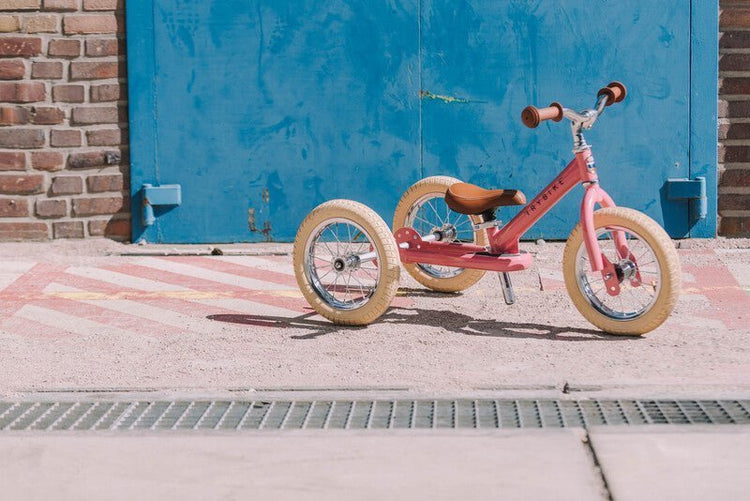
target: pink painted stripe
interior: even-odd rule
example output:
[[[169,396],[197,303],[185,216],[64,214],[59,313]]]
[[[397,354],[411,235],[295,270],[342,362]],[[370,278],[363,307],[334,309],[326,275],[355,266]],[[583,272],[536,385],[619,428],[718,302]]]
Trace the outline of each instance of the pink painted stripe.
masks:
[[[187,329],[179,329],[173,326],[157,322],[134,315],[128,314],[65,298],[54,297],[47,300],[32,302],[32,304],[96,322],[101,324],[139,333],[151,334],[155,333],[167,335],[177,335],[186,331],[195,332]]]
[[[185,287],[201,292],[228,292],[233,297],[245,299],[256,302],[302,312],[307,304],[305,299],[271,294],[265,291],[255,291],[244,288],[219,283],[186,275],[155,269],[134,264],[124,264],[119,266],[105,268],[121,273],[136,277],[154,280],[169,284]]]
[[[36,265],[5,288],[0,294],[0,317],[11,317],[32,298],[36,298],[43,294],[43,290],[53,281],[63,273],[64,267],[47,263],[41,263]]]
[[[742,288],[735,278],[725,266],[705,266],[685,266],[685,270],[693,275],[701,289],[701,293],[708,298],[711,305],[711,310],[693,312],[698,316],[719,320],[732,329],[746,329],[748,325],[750,306],[750,297]]]
[[[210,315],[221,313],[243,313],[238,309],[213,307],[197,302],[177,298],[161,297],[148,297],[149,293],[130,288],[116,286],[113,284],[71,274],[65,276],[64,280],[58,282],[78,288],[93,292],[98,292],[110,294],[115,294],[122,292],[128,295],[124,298],[132,301],[139,302],[170,310],[179,313],[198,318],[204,318]],[[116,271],[124,272],[118,268]]]
[[[294,277],[290,275],[267,270],[258,269],[204,256],[176,256],[174,257],[160,258],[207,269],[231,274],[277,284],[296,287],[297,283]]]

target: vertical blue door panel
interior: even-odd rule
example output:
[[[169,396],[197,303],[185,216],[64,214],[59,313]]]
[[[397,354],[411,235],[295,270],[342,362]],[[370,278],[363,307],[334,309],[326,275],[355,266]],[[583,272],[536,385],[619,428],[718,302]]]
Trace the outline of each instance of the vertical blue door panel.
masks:
[[[622,80],[631,92],[625,103],[611,107],[587,138],[594,147],[602,183],[619,204],[643,210],[665,225],[671,235],[711,235],[715,228],[715,185],[709,220],[693,226],[686,202],[667,201],[664,188],[665,179],[703,175],[715,184],[716,78],[705,77],[716,65],[715,21],[716,0],[639,0],[630,2],[557,0],[145,0],[128,6],[129,79],[131,115],[131,181],[136,209],[142,184],[181,184],[182,206],[157,210],[156,225],[143,228],[139,211],[134,210],[134,241],[173,242],[292,241],[300,221],[317,204],[333,198],[351,198],[370,205],[389,222],[401,193],[422,176],[446,173],[486,187],[514,187],[532,196],[569,161],[572,143],[567,123],[547,123],[533,132],[520,124],[520,111],[528,104],[545,106],[555,99],[570,107],[592,106],[597,89],[611,80]],[[580,191],[575,191],[527,236],[564,239],[576,222]],[[500,218],[507,219],[515,210],[503,209]]]
[[[192,0],[159,0],[155,2],[156,92],[158,153],[153,182],[182,184],[183,205],[160,216],[156,227],[145,232],[147,241],[183,242],[292,240],[303,217],[316,205],[332,198],[362,199],[383,214],[393,210],[394,194],[418,179],[419,147],[418,31],[416,0],[385,2],[223,0],[217,3]]]
[[[689,229],[685,202],[670,202],[661,192],[666,178],[689,176],[690,2],[685,0],[619,2],[566,0],[547,1],[423,0],[422,19],[423,88],[431,93],[456,99],[423,99],[424,174],[449,174],[482,186],[520,189],[532,198],[573,158],[569,121],[547,122],[533,131],[522,125],[519,112],[528,105],[546,106],[554,100],[574,109],[593,106],[598,89],[615,79],[624,82],[630,91],[626,102],[610,107],[586,138],[593,146],[601,182],[618,204],[643,210],[666,226],[673,236],[687,236]],[[565,238],[577,221],[582,190],[575,190],[526,236],[534,238]],[[507,220],[517,209],[502,209],[500,218]]]

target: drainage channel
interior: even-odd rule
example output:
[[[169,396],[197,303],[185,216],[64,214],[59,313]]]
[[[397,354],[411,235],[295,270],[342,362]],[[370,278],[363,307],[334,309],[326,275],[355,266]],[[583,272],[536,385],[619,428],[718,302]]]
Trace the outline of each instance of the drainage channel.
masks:
[[[565,400],[491,399],[421,400],[395,399],[389,400],[233,400],[43,401],[0,402],[0,431],[109,430],[191,430],[370,429],[480,429],[589,427],[607,425],[631,425],[750,424],[750,400]]]

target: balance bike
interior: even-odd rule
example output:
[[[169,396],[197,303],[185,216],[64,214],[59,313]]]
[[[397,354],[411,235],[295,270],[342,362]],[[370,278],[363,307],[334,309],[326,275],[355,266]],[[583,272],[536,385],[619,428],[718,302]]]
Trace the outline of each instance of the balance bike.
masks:
[[[559,175],[528,203],[522,191],[507,189],[488,190],[445,176],[427,177],[406,190],[395,211],[393,232],[371,208],[351,200],[333,200],[316,207],[303,221],[296,236],[293,253],[295,277],[305,298],[319,314],[339,325],[367,325],[385,313],[398,290],[400,263],[417,282],[435,291],[452,292],[463,291],[480,280],[486,271],[498,271],[505,302],[512,305],[515,300],[509,272],[525,270],[532,265],[532,255],[519,249],[519,239],[561,199],[580,183],[584,189],[579,223],[571,233],[565,247],[562,266],[567,291],[580,314],[600,329],[611,334],[642,335],[656,328],[668,318],[679,297],[681,270],[675,247],[666,232],[653,219],[633,209],[618,207],[599,183],[593,154],[582,133],[591,128],[607,107],[626,99],[626,88],[617,81],[599,90],[595,108],[577,112],[556,103],[541,109],[530,106],[522,111],[522,123],[533,129],[546,119],[558,122],[565,118],[571,121],[575,157]],[[505,226],[495,218],[496,208],[504,206],[524,206]]]

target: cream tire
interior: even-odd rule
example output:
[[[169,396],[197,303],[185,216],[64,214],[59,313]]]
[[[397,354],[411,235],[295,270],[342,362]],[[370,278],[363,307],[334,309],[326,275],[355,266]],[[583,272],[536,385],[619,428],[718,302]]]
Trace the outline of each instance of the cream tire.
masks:
[[[461,181],[455,178],[447,176],[435,176],[422,179],[410,187],[401,198],[395,211],[393,225],[394,234],[398,229],[408,226],[410,214],[416,204],[427,197],[438,198],[444,198],[447,191],[450,186]],[[457,292],[465,290],[479,281],[486,273],[482,270],[464,269],[454,276],[447,278],[434,276],[417,263],[402,263],[404,269],[418,282],[424,286],[439,292]],[[487,246],[488,242],[486,231],[474,232],[474,244],[482,246]],[[482,216],[465,216],[475,223],[482,223]]]
[[[370,208],[360,203],[348,200],[331,200],[320,205],[310,212],[300,226],[295,239],[293,250],[293,262],[295,277],[303,295],[315,311],[332,322],[343,325],[366,325],[376,320],[387,310],[396,294],[399,284],[399,257],[398,248],[392,233],[385,222]],[[362,304],[356,307],[349,307],[347,303],[341,304],[327,296],[326,291],[321,291],[317,268],[311,264],[310,251],[322,232],[331,224],[350,224],[364,231],[370,245],[370,250],[377,254],[373,274],[377,279],[370,294]]]
[[[655,259],[655,267],[658,271],[658,290],[643,313],[628,319],[618,319],[604,313],[595,307],[590,298],[585,294],[578,275],[577,262],[581,253],[585,253],[582,228],[580,222],[569,236],[563,255],[563,272],[567,290],[574,305],[587,320],[600,329],[611,334],[637,336],[645,334],[657,328],[668,318],[675,306],[679,297],[681,277],[681,267],[675,247],[671,239],[659,224],[644,214],[632,209],[619,207],[600,209],[594,212],[594,225],[597,230],[608,227],[620,227],[633,233],[648,246]],[[642,282],[641,287],[647,286]]]

